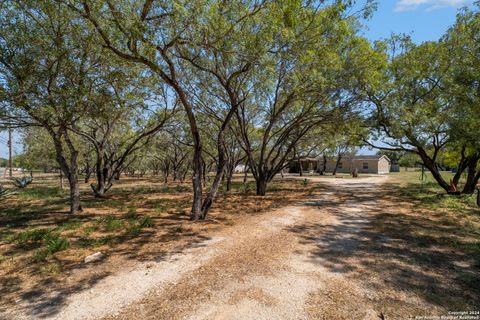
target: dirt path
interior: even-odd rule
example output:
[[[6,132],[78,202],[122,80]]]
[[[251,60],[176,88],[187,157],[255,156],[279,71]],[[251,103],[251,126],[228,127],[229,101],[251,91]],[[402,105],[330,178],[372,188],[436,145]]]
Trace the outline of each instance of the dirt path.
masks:
[[[381,176],[357,179],[336,179],[312,178],[313,182],[322,182],[325,186],[323,191],[298,205],[253,217],[216,235],[212,239],[162,261],[140,264],[133,270],[128,270],[108,277],[99,282],[90,290],[71,295],[61,312],[56,314],[52,319],[96,319],[101,317],[119,319],[377,319],[385,315],[395,318],[407,311],[417,315],[421,310],[440,311],[416,295],[408,294],[388,282],[380,271],[382,262],[374,255],[358,257],[358,250],[367,243],[388,242],[382,235],[372,234],[369,226],[373,216],[388,208],[394,208],[399,205],[382,198],[380,186],[388,178]]]

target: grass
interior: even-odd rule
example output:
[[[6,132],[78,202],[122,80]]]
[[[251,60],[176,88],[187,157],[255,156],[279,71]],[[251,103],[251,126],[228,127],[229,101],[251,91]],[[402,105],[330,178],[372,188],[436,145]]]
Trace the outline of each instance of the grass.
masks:
[[[118,262],[127,256],[130,263],[136,259],[156,259],[159,255],[172,250],[179,250],[192,243],[205,240],[209,231],[236,224],[243,216],[254,214],[291,203],[306,194],[307,190],[299,180],[285,179],[272,182],[265,197],[255,197],[255,182],[251,180],[245,184],[239,176],[233,181],[231,190],[218,198],[211,211],[209,220],[196,224],[190,224],[189,215],[192,195],[190,183],[170,183],[166,185],[160,179],[153,177],[143,179],[127,178],[121,180],[110,190],[107,199],[98,199],[93,196],[88,184],[81,183],[81,193],[83,212],[77,215],[68,215],[68,190],[58,189],[58,178],[51,179],[38,179],[26,189],[18,190],[0,203],[0,287],[5,286],[8,281],[18,277],[19,286],[10,286],[12,294],[3,298],[16,302],[19,294],[33,290],[44,282],[46,277],[57,277],[55,282],[44,290],[52,290],[66,284],[61,275],[83,266],[83,258],[94,250],[99,251],[119,257]],[[89,272],[88,268],[80,268],[84,272]]]
[[[119,230],[123,228],[124,227],[124,223],[122,220],[114,218],[112,215],[108,215],[99,219],[98,220],[99,225],[100,224],[104,231],[111,232]]]
[[[430,173],[426,172],[423,182],[421,178],[421,172],[404,172],[391,174],[394,182],[398,183],[400,187],[398,190],[399,194],[406,196],[418,202],[423,206],[436,210],[438,209],[442,210],[444,209],[453,210],[459,214],[466,214],[475,213],[480,214],[480,209],[476,204],[476,200],[475,195],[449,195],[440,187],[438,185]],[[453,177],[453,174],[449,172],[442,172],[442,175],[447,182]]]
[[[49,235],[44,237],[43,241],[43,247],[35,251],[32,257],[32,262],[41,262],[46,261],[48,257],[60,251],[64,251],[70,247],[70,243],[66,239],[62,238],[58,235],[53,235],[49,234]]]
[[[39,243],[47,238],[51,234],[52,230],[53,229],[28,229],[25,231],[21,232],[17,234],[15,238],[16,242],[22,245],[24,244],[31,243]]]
[[[406,239],[410,243],[414,243],[414,247],[418,248],[418,262],[430,264],[432,268],[439,268],[438,262],[435,258],[442,252],[461,257],[466,257],[468,262],[466,266],[461,268],[457,266],[449,271],[456,274],[456,279],[464,286],[476,294],[480,294],[480,209],[476,204],[476,195],[449,195],[435,182],[430,173],[426,173],[422,182],[421,172],[402,172],[391,174],[393,184],[389,184],[386,192],[402,201],[406,201],[413,204],[414,211],[400,219],[399,215],[393,215],[389,218],[383,217],[377,221],[381,232],[386,235],[390,233],[393,237]],[[447,181],[454,176],[449,172],[441,173]],[[441,265],[455,264],[456,260],[444,260]]]
[[[18,192],[18,195],[21,199],[26,200],[39,200],[50,199],[54,198],[63,197],[65,193],[65,190],[63,190],[57,187],[31,187],[33,188],[24,189]]]

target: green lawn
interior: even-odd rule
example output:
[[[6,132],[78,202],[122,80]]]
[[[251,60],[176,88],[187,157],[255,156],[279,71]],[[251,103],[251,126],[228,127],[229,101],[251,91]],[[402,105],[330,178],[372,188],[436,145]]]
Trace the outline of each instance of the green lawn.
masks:
[[[454,210],[459,214],[480,214],[480,209],[476,204],[476,195],[460,195],[456,196],[448,195],[446,193],[437,183],[429,172],[425,172],[423,179],[420,171],[403,171],[399,173],[391,173],[390,175],[393,181],[399,184],[399,192],[403,195],[410,197],[425,206],[432,209],[450,209]],[[448,182],[454,175],[450,172],[442,172],[442,175]],[[460,188],[462,185],[464,176],[460,181]]]

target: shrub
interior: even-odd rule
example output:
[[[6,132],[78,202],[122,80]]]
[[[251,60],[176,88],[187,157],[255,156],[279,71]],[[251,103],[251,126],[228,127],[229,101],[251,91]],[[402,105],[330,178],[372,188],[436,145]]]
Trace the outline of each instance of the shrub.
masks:
[[[13,181],[14,185],[17,187],[22,189],[27,187],[27,186],[33,182],[33,178],[29,176],[25,176],[21,178],[15,178]]]

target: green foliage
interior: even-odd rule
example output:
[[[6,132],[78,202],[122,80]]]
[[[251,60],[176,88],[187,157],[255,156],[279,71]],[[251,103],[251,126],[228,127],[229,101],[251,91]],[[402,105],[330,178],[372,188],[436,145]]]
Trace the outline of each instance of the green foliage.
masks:
[[[28,230],[21,232],[20,233],[16,235],[15,239],[19,244],[36,243],[40,243],[46,239],[49,238],[52,232],[52,229],[28,229]]]
[[[98,219],[98,223],[102,225],[103,230],[110,232],[116,231],[122,229],[124,226],[123,221],[115,218],[115,217],[111,215],[107,215]]]
[[[19,192],[19,197],[26,200],[51,200],[55,198],[60,197],[64,195],[64,191],[57,187],[36,186],[31,188],[25,189],[20,193]]]
[[[25,176],[20,178],[15,178],[13,181],[14,185],[19,188],[23,189],[27,187],[27,186],[33,182],[33,178],[29,176]]]
[[[36,250],[33,255],[32,258],[33,261],[38,263],[47,260],[49,254],[48,250],[42,249],[38,249],[40,250]]]
[[[470,171],[480,165],[480,97],[479,91],[480,75],[479,69],[480,61],[478,53],[480,49],[480,3],[470,9],[466,8],[460,10],[455,23],[439,41],[427,42],[417,45],[407,36],[394,36],[379,47],[390,55],[389,62],[382,67],[383,79],[378,86],[365,88],[374,107],[372,119],[376,130],[373,138],[384,142],[384,148],[409,152],[419,155],[423,164],[434,173],[439,165],[445,165],[466,170],[466,163],[472,162]],[[437,182],[446,191],[450,191],[450,183],[437,176]],[[470,192],[480,177],[476,175],[465,192]]]
[[[134,237],[139,235],[140,234],[142,230],[141,226],[135,224],[128,227],[125,233],[126,236]]]
[[[58,226],[58,230],[62,231],[65,230],[74,230],[79,229],[82,225],[81,221],[67,221],[69,222],[60,223]]]
[[[141,218],[138,223],[140,227],[144,228],[145,227],[152,227],[154,226],[154,222],[152,218],[149,216],[145,216]]]
[[[131,220],[135,220],[137,217],[137,213],[135,208],[130,208],[124,216],[125,218]]]
[[[35,262],[40,262],[44,261],[51,255],[57,252],[62,251],[68,249],[70,245],[68,241],[60,236],[59,234],[52,229],[30,229],[17,234],[15,238],[14,238],[17,243],[23,246],[25,245],[32,244],[36,246],[43,246],[34,252],[32,259]]]
[[[49,253],[52,254],[56,252],[61,251],[68,249],[70,245],[68,241],[65,239],[57,236],[55,237],[49,238],[46,242],[46,247]]]

